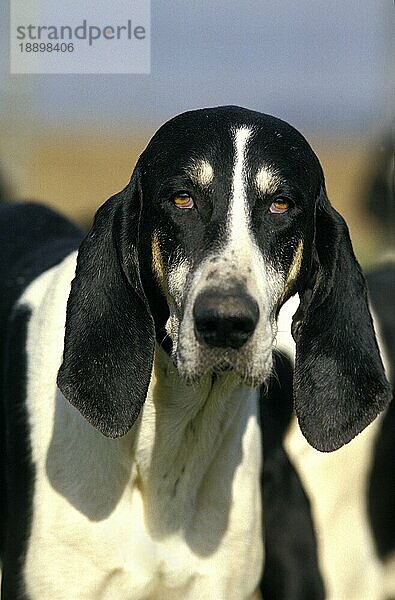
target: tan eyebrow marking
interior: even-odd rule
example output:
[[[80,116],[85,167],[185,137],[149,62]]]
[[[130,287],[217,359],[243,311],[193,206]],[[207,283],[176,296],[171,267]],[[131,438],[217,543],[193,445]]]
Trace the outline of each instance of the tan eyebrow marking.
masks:
[[[278,176],[266,166],[262,166],[258,171],[256,175],[256,183],[259,189],[263,193],[269,193],[273,191],[278,183]]]
[[[199,185],[204,186],[208,185],[213,179],[214,174],[212,165],[206,160],[199,160],[194,164],[190,167],[188,171],[192,180]]]

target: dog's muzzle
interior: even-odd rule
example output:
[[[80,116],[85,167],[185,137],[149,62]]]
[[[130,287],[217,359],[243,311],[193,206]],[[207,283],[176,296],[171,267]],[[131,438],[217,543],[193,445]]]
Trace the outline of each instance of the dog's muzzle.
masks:
[[[225,292],[212,289],[200,293],[197,297],[193,308],[194,328],[196,337],[199,342],[210,347],[215,347],[239,349],[250,339],[257,325],[259,318],[259,309],[255,300],[247,294],[239,291],[233,292]]]

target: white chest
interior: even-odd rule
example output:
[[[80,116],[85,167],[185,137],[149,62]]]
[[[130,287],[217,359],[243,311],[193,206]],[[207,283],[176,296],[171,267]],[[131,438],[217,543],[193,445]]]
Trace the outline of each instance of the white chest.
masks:
[[[115,599],[243,599],[251,596],[258,584],[263,562],[260,488],[261,450],[260,431],[257,422],[257,401],[255,391],[224,384],[194,412],[190,404],[197,399],[181,393],[175,398],[170,412],[159,402],[166,391],[173,390],[173,383],[160,385],[154,376],[142,418],[134,431],[118,441],[106,439],[89,425],[64,399],[56,389],[56,374],[61,359],[64,308],[58,298],[68,296],[60,281],[51,281],[52,295],[43,293],[52,274],[46,274],[25,297],[33,312],[29,325],[28,356],[40,358],[29,360],[27,402],[31,433],[32,457],[36,471],[31,532],[24,567],[24,579],[28,596],[34,599],[50,598],[64,600],[75,598],[98,600]],[[183,404],[187,417],[178,417]],[[46,314],[44,332],[40,316]]]
[[[249,598],[258,584],[262,566],[261,514],[259,478],[251,461],[259,445],[259,432],[255,419],[250,417],[243,439],[243,444],[238,453],[240,461],[231,474],[220,452],[204,481],[189,514],[182,514],[183,506],[175,497],[170,511],[174,521],[174,527],[170,527],[171,521],[166,520],[162,529],[156,519],[150,519],[149,511],[134,468],[130,471],[130,479],[126,481],[127,471],[115,463],[113,455],[105,457],[75,440],[62,452],[67,463],[56,461],[52,438],[44,464],[36,460],[37,475],[34,499],[34,513],[25,569],[27,588],[32,598],[57,598],[67,600],[74,597],[96,600],[111,598],[139,599],[152,598],[190,599],[206,597],[237,599]],[[159,516],[172,502],[167,499],[162,506],[155,504]]]

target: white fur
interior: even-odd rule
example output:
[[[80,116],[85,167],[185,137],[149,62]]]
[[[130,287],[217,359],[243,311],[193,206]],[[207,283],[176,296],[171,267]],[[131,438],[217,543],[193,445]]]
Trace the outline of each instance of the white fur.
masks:
[[[384,564],[383,587],[384,594],[383,595],[384,598],[395,598],[395,552],[392,552],[386,560]]]
[[[228,249],[239,250],[246,248],[250,248],[252,242],[249,227],[249,216],[246,203],[246,193],[245,189],[246,181],[246,152],[248,142],[252,134],[252,130],[246,127],[243,127],[234,131],[234,141],[235,151],[234,166],[232,182],[232,195],[228,221],[228,230],[229,240]]]
[[[187,283],[187,279],[191,271],[192,267],[191,263],[184,258],[180,257],[173,260],[169,270],[167,278],[169,317],[165,327],[167,333],[174,344],[176,344],[178,337],[180,322]]]
[[[294,419],[285,441],[285,448],[300,476],[311,503],[313,519],[316,528],[320,569],[324,579],[328,600],[381,600],[385,598],[383,586],[383,567],[375,553],[366,508],[367,487],[374,441],[380,426],[381,417],[379,417],[355,439],[335,452],[327,453],[318,452],[307,443]],[[294,297],[286,303],[280,313],[278,321],[277,349],[285,351],[293,360],[295,352],[295,346],[290,333],[291,318],[298,306],[298,299]]]
[[[257,422],[257,391],[241,386],[234,374],[220,376],[212,387],[210,376],[195,386],[182,382],[164,352],[157,347],[149,393],[140,418],[129,434],[118,440],[107,439],[89,425],[56,388],[56,373],[61,362],[66,302],[75,264],[74,253],[60,265],[44,274],[27,289],[20,302],[32,309],[27,338],[28,372],[27,401],[33,462],[36,470],[31,531],[24,570],[27,594],[34,600],[83,598],[87,600],[169,598],[176,600],[210,598],[229,600],[250,597],[258,584],[263,560],[259,474],[261,466],[260,431]]]

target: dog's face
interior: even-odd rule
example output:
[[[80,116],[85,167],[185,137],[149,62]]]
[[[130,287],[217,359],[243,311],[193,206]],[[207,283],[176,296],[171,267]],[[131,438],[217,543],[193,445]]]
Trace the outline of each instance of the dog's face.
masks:
[[[345,222],[328,202],[320,163],[302,135],[279,119],[237,107],[222,107],[189,112],[175,118],[159,129],[140,158],[128,186],[99,209],[90,232],[79,249],[77,267],[68,302],[63,363],[59,371],[58,384],[65,397],[100,431],[111,438],[125,434],[135,422],[146,396],[151,376],[155,337],[171,355],[181,376],[193,380],[210,373],[233,369],[246,384],[262,384],[270,373],[276,317],[283,302],[297,292],[301,300],[292,325],[296,346],[294,386],[295,408],[303,433],[314,447],[327,451],[340,447],[367,426],[390,399],[390,388],[386,382],[370,316],[364,279],[354,256]]]
[[[272,363],[272,351],[277,313],[284,301],[297,290],[299,281],[311,261],[316,199],[323,182],[319,163],[304,138],[289,125],[275,118],[241,109],[228,108],[187,112],[164,125],[153,138],[138,164],[143,200],[140,231],[143,284],[155,319],[158,341],[169,349],[181,375],[193,380],[209,372],[234,369],[248,385],[261,384],[269,375]]]

